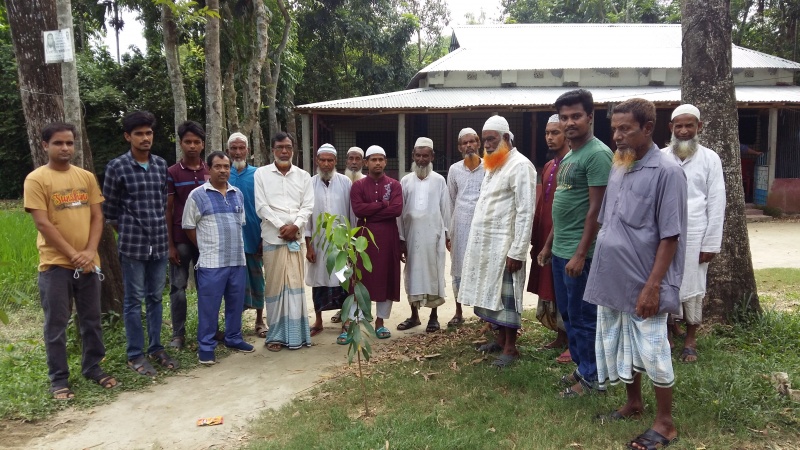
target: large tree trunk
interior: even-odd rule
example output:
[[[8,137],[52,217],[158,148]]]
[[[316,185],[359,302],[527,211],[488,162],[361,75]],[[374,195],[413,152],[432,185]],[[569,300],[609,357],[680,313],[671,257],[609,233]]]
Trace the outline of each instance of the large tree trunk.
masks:
[[[45,64],[42,41],[42,31],[57,29],[56,6],[54,0],[7,0],[6,5],[18,67],[19,82],[34,168],[47,163],[47,156],[41,146],[41,129],[50,122],[65,120],[77,126],[76,146],[81,146],[83,150],[82,164],[76,163],[93,172],[92,157],[85,125],[82,119],[76,72],[71,75],[65,67],[64,88],[75,96],[62,104],[62,83],[58,64]],[[106,225],[98,249],[103,271],[106,277],[102,284],[101,311],[106,312],[114,311],[121,314],[123,293],[121,272],[113,230]],[[61,28],[71,27],[71,15],[68,26],[66,22]],[[70,10],[70,1],[66,0],[66,11]],[[72,75],[73,80],[65,80]],[[69,110],[65,110],[65,104],[69,106]]]
[[[228,66],[223,83],[223,94],[224,108],[226,119],[228,133],[232,133],[240,131],[237,103],[237,94],[234,77],[236,70],[236,64],[234,59],[232,59]]]
[[[756,311],[760,310],[752,263],[745,213],[738,134],[738,119],[734,83],[732,75],[730,0],[684,0],[681,8],[683,37],[682,42],[682,101],[697,106],[700,110],[705,126],[700,138],[704,145],[716,151],[721,158],[725,180],[727,205],[721,252],[710,264],[707,300],[704,310],[705,317],[714,322],[725,322],[738,307]]]
[[[5,2],[18,69],[19,86],[23,111],[26,121],[28,138],[34,167],[38,167],[48,162],[48,158],[41,146],[41,131],[46,124],[63,118],[63,105],[60,69],[58,64],[44,64],[43,31],[57,29],[56,6],[54,0],[6,0]]]
[[[267,88],[268,95],[267,96],[269,132],[271,137],[280,130],[277,118],[276,98],[277,96],[277,86],[281,71],[281,58],[288,42],[289,35],[291,28],[291,19],[286,5],[283,0],[277,0],[277,4],[281,12],[284,23],[284,28],[281,42],[275,51],[272,60],[272,71],[268,70],[266,74]],[[267,154],[261,155],[265,161],[269,159]]]
[[[223,102],[222,97],[220,51],[220,37],[219,0],[208,0],[206,4],[209,11],[213,11],[217,15],[207,17],[205,42],[206,74],[206,152],[223,150],[222,139]]]
[[[253,48],[253,53],[247,68],[247,74],[242,91],[243,95],[243,119],[241,125],[241,132],[246,135],[251,135],[254,128],[260,124],[261,94],[261,80],[262,68],[267,58],[269,47],[269,40],[268,35],[270,19],[266,6],[262,1],[255,1],[253,19],[256,32],[256,41]]]
[[[178,30],[170,4],[164,4],[162,7],[162,14],[161,18],[163,33],[163,38],[168,74],[172,91],[174,106],[174,130],[177,137],[177,128],[181,123],[187,120],[187,106],[178,54]],[[176,161],[181,160],[181,153],[180,142],[176,139]]]

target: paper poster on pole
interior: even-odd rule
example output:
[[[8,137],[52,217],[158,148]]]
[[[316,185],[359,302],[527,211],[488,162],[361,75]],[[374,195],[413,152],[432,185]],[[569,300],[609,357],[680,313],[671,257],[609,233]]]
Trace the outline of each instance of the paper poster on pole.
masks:
[[[63,29],[61,30],[43,31],[43,41],[45,56],[45,63],[51,63],[72,62],[74,53],[73,48],[73,43],[70,29]]]

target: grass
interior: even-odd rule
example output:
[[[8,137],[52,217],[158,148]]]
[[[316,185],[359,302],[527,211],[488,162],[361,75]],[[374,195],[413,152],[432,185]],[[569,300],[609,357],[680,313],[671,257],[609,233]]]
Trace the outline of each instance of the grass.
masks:
[[[550,332],[537,324],[532,311],[524,313],[526,331],[519,343],[524,358],[510,370],[498,371],[473,351],[471,341],[477,337],[477,323],[458,331],[430,336],[416,336],[380,347],[369,367],[367,382],[373,415],[364,419],[357,380],[349,368],[340,376],[277,411],[268,411],[252,425],[248,449],[375,448],[477,449],[550,448],[602,449],[619,448],[649,426],[653,419],[655,407],[652,386],[645,382],[646,413],[642,420],[602,426],[592,418],[599,413],[608,413],[625,402],[624,386],[612,387],[608,395],[564,401],[556,398],[559,377],[571,369],[553,362],[559,351],[538,349],[552,337]],[[800,354],[796,351],[800,329],[800,314],[773,308],[774,301],[767,299],[764,314],[735,325],[713,326],[699,338],[700,363],[692,364],[675,363],[677,382],[674,393],[674,414],[681,438],[675,449],[717,449],[800,448],[800,405],[779,396],[764,375],[783,370],[797,385],[800,380]],[[759,288],[770,292],[787,284],[791,296],[800,292],[800,269],[778,271],[771,269],[758,272]],[[441,356],[424,358],[437,352]]]
[[[37,233],[32,221],[28,214],[18,207],[13,207],[7,210],[0,210],[0,309],[8,311],[13,309],[37,293],[37,288],[35,276],[38,264],[38,252],[35,244]]]

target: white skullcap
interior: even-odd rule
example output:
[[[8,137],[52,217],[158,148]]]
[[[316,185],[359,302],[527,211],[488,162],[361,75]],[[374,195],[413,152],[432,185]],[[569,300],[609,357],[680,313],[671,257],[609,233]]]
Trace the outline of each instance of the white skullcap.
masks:
[[[548,124],[551,123],[560,123],[559,117],[558,114],[554,114],[550,116],[547,122]]]
[[[239,132],[234,132],[236,133],[231,134],[227,142],[227,147],[230,147],[230,144],[237,140],[242,141],[244,142],[247,147],[248,145],[248,141],[247,137],[243,134]]]
[[[372,155],[378,154],[383,156],[386,157],[386,153],[384,149],[381,147],[377,145],[373,145],[369,147],[368,146],[365,157],[368,158]]]
[[[503,116],[496,115],[489,118],[485,123],[483,127],[483,131],[496,131],[501,135],[508,133],[510,134],[510,130],[509,125],[507,121]]]
[[[698,108],[693,105],[689,104],[683,104],[676,108],[673,112],[671,116],[671,120],[675,119],[678,116],[684,114],[689,114],[695,117],[699,122],[700,118],[700,112]]]
[[[463,129],[459,132],[458,139],[459,140],[466,135],[476,135],[477,137],[478,133],[473,129],[468,127]]]
[[[326,143],[319,147],[319,148],[317,152],[317,156],[323,153],[329,153],[335,155],[333,156],[337,155],[337,152],[333,145],[329,144],[330,143]]]
[[[354,146],[349,149],[347,153],[348,155],[351,153],[359,153],[362,158],[364,157],[364,151],[360,147],[356,147]]]
[[[414,148],[421,147],[427,147],[433,149],[433,142],[430,138],[424,137],[419,137],[416,141],[414,145]]]

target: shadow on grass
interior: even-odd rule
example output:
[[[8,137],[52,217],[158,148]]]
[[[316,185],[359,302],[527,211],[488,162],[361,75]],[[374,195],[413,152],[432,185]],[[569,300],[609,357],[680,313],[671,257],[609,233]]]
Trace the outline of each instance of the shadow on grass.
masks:
[[[457,333],[452,331],[391,342],[379,348],[367,384],[376,413],[370,418],[359,418],[362,408],[356,380],[349,372],[279,410],[266,412],[251,428],[250,449],[348,448],[449,449],[455,448],[590,449],[623,448],[628,441],[649,427],[654,417],[655,406],[652,385],[644,383],[645,414],[642,420],[602,425],[593,418],[600,413],[607,413],[625,403],[624,386],[612,387],[607,395],[567,400],[556,399],[559,378],[574,368],[554,363],[559,351],[538,349],[553,337],[533,320],[527,320],[524,325],[528,330],[520,340],[522,359],[510,369],[499,371],[489,366],[493,358],[481,359],[470,342],[478,337],[477,324],[471,323]],[[776,371],[788,371],[790,378],[800,381],[800,354],[796,351],[800,327],[800,315],[768,311],[746,323],[714,328],[699,339],[700,361],[694,364],[675,363],[676,378],[674,414],[681,441],[670,448],[695,449],[800,448],[798,405],[780,397],[763,376]],[[441,353],[432,359],[422,356]],[[532,310],[524,316],[533,319]]]

